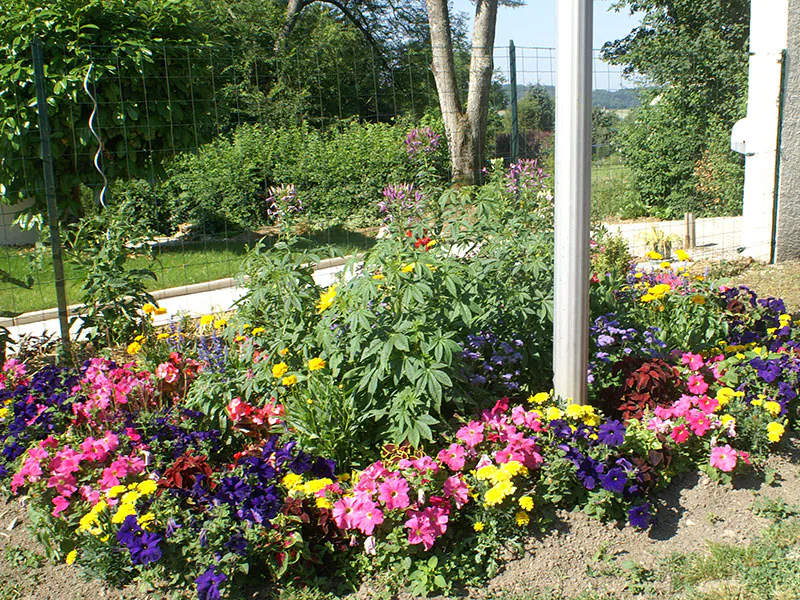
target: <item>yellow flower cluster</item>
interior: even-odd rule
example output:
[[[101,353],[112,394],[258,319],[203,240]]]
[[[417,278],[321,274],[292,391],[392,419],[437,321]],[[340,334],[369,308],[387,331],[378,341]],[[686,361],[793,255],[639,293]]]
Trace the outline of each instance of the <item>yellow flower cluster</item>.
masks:
[[[646,292],[640,299],[641,302],[649,302],[662,299],[672,288],[667,284],[661,284],[657,284],[649,288]]]
[[[309,360],[308,369],[310,371],[315,371],[324,368],[326,365],[326,361],[319,357],[316,357]]]
[[[335,298],[337,294],[336,290],[337,284],[332,284],[334,285],[329,286],[326,291],[321,294],[318,302],[316,305],[317,310],[317,314],[320,314],[326,310],[332,305]]]
[[[106,512],[108,505],[105,500],[101,500],[94,505],[90,511],[80,518],[78,530],[80,532],[88,532],[95,536],[99,536],[104,532],[100,522],[100,515]]]
[[[785,427],[782,423],[776,422],[770,422],[767,426],[767,432],[769,441],[774,443],[780,441],[780,440],[785,432]]]
[[[281,482],[286,488],[290,495],[297,496],[314,497],[317,508],[332,508],[332,504],[330,500],[318,494],[326,488],[334,483],[332,479],[328,478],[323,478],[311,480],[304,482],[302,476],[294,473],[289,473],[283,478]]]
[[[283,377],[288,371],[288,366],[285,362],[281,362],[276,364],[272,368],[272,374],[274,378],[278,379]]]
[[[509,496],[515,493],[517,488],[512,481],[513,477],[519,475],[523,477],[528,477],[528,469],[523,465],[517,461],[509,461],[498,467],[492,464],[481,467],[475,472],[477,479],[490,482],[492,486],[484,495],[484,505],[488,507],[499,505]]]
[[[107,498],[111,499],[120,497],[120,501],[116,511],[110,521],[115,524],[121,524],[130,515],[136,515],[135,505],[139,498],[153,494],[157,488],[157,482],[148,479],[137,483],[133,483],[127,486],[119,485],[112,487],[106,494]],[[146,530],[154,524],[155,518],[152,513],[146,513],[137,518],[139,526]]]
[[[151,303],[147,303],[142,306],[142,310],[144,314],[152,318],[157,315],[163,315],[167,313],[166,308],[158,307]]]
[[[126,350],[129,355],[135,355],[140,352],[145,341],[145,336],[140,335],[135,337],[133,341],[127,346]]]
[[[593,406],[588,405],[568,404],[566,411],[566,415],[569,419],[582,421],[585,425],[594,427],[599,425],[601,421],[600,417]]]

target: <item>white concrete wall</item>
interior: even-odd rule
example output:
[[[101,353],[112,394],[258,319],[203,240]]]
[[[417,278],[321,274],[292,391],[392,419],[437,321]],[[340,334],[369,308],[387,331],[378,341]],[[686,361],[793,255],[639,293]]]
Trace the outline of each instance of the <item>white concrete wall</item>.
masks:
[[[0,202],[0,246],[19,245],[25,245],[34,244],[38,238],[38,231],[24,231],[12,224],[18,213],[34,204],[32,200],[28,200],[15,205],[7,205]]]
[[[742,232],[743,253],[754,258],[767,261],[771,260],[774,216],[777,147],[780,112],[780,99],[783,52],[787,48],[788,30],[788,0],[752,0],[751,5],[750,52],[748,90],[747,123],[744,132],[746,154],[743,208],[743,220],[746,224]]]

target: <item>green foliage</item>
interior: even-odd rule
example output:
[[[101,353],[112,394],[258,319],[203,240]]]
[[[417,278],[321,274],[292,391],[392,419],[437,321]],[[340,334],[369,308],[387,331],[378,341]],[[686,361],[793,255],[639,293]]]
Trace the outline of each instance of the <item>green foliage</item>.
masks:
[[[147,303],[156,303],[147,290],[147,281],[156,279],[155,272],[145,268],[130,268],[129,257],[135,255],[149,255],[150,247],[138,238],[130,237],[125,220],[118,221],[106,211],[86,217],[77,225],[71,243],[70,258],[86,271],[81,293],[81,300],[84,306],[80,331],[86,331],[89,340],[103,347],[129,341],[149,324],[149,317],[142,312],[142,307]]]
[[[71,211],[77,212],[77,186],[96,177],[93,164],[82,157],[95,152],[97,145],[87,126],[92,107],[83,90],[84,79],[92,64],[91,85],[109,119],[103,123],[104,170],[111,179],[126,174],[144,176],[158,170],[169,155],[164,149],[186,147],[208,138],[212,131],[206,126],[214,111],[209,103],[193,105],[190,86],[170,86],[162,74],[166,68],[176,77],[193,80],[195,86],[210,84],[208,64],[186,62],[183,48],[209,45],[206,15],[195,0],[163,0],[127,2],[123,0],[79,2],[75,0],[12,0],[6,3],[0,19],[0,122],[4,133],[0,138],[0,154],[6,158],[0,164],[0,195],[11,199],[33,197],[44,187],[40,161],[15,160],[40,155],[31,45],[34,36],[42,41],[47,84],[48,108],[52,131],[57,192],[62,203],[72,200]],[[139,97],[143,78],[147,80],[151,104],[148,110],[142,102],[129,100]],[[171,127],[175,116],[183,121],[193,114],[198,128]],[[169,97],[170,108],[158,102]],[[154,153],[130,151],[151,148]],[[165,45],[169,44],[172,50],[166,55]]]
[[[129,233],[134,236],[170,235],[173,231],[169,208],[157,187],[142,179],[137,179],[126,181],[121,179],[116,181],[110,191],[110,200],[108,204],[108,209],[116,221],[128,223]]]
[[[690,210],[700,215],[738,210],[736,190],[740,189],[742,176],[740,161],[720,141],[720,130],[729,131],[734,122],[744,115],[746,92],[750,3],[745,0],[731,2],[718,0],[620,0],[613,5],[618,11],[624,8],[642,13],[642,24],[626,37],[604,45],[604,55],[611,63],[625,65],[625,73],[635,73],[658,87],[649,91],[634,118],[623,131],[619,147],[634,172],[635,183],[643,201],[660,216],[673,217]],[[708,206],[709,197],[721,197],[720,201]],[[729,195],[720,191],[727,186]]]
[[[401,124],[361,124],[352,121],[326,131],[314,130],[306,124],[272,130],[256,125],[241,126],[229,137],[222,137],[203,147],[196,153],[181,155],[171,166],[169,179],[160,187],[170,199],[173,224],[188,221],[201,225],[205,231],[223,231],[226,226],[249,228],[269,223],[266,201],[270,186],[293,184],[310,222],[329,226],[344,223],[363,223],[371,220],[375,213],[374,205],[380,199],[383,186],[388,182],[410,181],[418,172],[419,167],[408,157],[403,141],[408,130]],[[441,177],[439,169],[443,167],[443,148],[430,158],[435,180]]]
[[[543,85],[538,84],[529,87],[527,91],[519,96],[518,103],[518,124],[520,130],[552,131],[554,129],[555,109],[554,99]],[[506,124],[510,127],[510,109],[506,114]]]

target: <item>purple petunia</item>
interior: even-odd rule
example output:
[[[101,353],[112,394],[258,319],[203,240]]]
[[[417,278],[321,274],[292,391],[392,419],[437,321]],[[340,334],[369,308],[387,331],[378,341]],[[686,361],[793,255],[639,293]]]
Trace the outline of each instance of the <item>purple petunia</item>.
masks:
[[[228,579],[224,574],[216,572],[214,567],[211,567],[195,579],[197,590],[199,600],[219,600],[221,597],[219,586]]]
[[[608,473],[602,476],[600,481],[603,488],[613,493],[620,494],[624,493],[625,486],[627,479],[625,472],[622,468],[614,467],[608,471]]]
[[[626,429],[623,423],[618,420],[610,420],[605,423],[601,424],[598,429],[598,437],[601,443],[605,444],[612,447],[616,447],[622,445],[624,441],[625,433]]]
[[[638,506],[635,506],[628,510],[628,515],[629,523],[634,527],[645,529],[649,528],[652,520],[652,516],[649,503],[646,503]]]

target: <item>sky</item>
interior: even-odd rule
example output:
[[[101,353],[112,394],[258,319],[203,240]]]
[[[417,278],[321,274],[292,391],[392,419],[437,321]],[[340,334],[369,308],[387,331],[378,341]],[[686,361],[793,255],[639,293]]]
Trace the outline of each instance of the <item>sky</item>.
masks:
[[[553,84],[555,64],[554,53],[547,50],[534,50],[534,48],[547,49],[556,47],[556,0],[527,0],[526,5],[516,8],[499,6],[496,36],[496,47],[507,47],[510,40],[514,41],[517,50],[518,82],[526,84],[538,82],[549,85]],[[594,0],[593,48],[599,49],[604,43],[625,37],[640,21],[638,17],[629,15],[628,11],[618,12],[609,11],[610,0]],[[622,87],[634,87],[621,79],[619,68],[610,66],[596,60],[594,66],[594,88],[613,90]],[[467,13],[471,19],[474,14],[474,4],[468,0],[454,0],[455,11]],[[508,66],[508,52],[500,49],[495,53],[496,68],[506,72]]]

